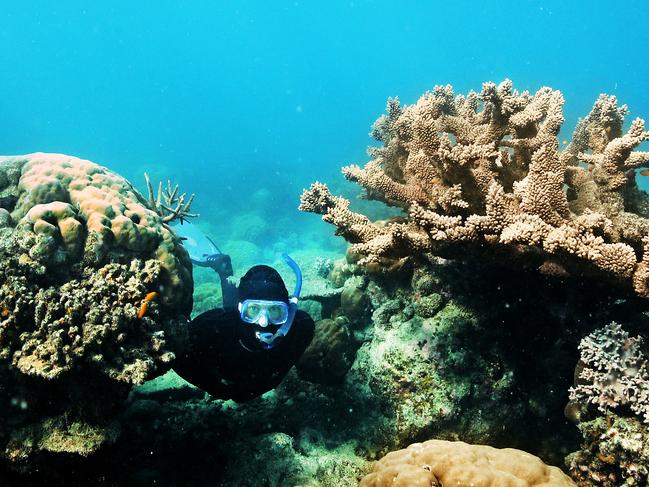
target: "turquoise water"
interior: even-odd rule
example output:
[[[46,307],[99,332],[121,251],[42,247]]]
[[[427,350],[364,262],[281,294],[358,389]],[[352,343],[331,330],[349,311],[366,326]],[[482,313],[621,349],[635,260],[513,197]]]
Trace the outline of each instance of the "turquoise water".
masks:
[[[128,178],[144,191],[144,171],[155,181],[170,179],[196,198],[197,224],[233,259],[235,278],[256,262],[277,263],[278,252],[288,252],[304,266],[306,281],[325,281],[312,264],[316,258],[342,259],[348,244],[314,214],[297,211],[301,191],[318,179],[374,220],[395,210],[355,199],[361,187],[343,180],[341,166],[367,163],[371,124],[383,113],[389,96],[410,104],[436,85],[452,84],[457,94],[480,89],[483,82],[511,79],[519,91],[549,86],[562,92],[565,98],[562,140],[568,140],[579,117],[587,114],[600,93],[614,95],[630,108],[627,125],[637,116],[649,120],[648,1],[628,1],[618,6],[604,1],[467,1],[379,0],[329,1],[114,1],[108,2],[3,0],[0,10],[0,154],[59,152],[95,161]],[[336,287],[358,278],[347,306],[361,308],[347,340],[360,357],[345,384],[311,384],[292,373],[278,391],[245,406],[210,399],[170,373],[132,392],[121,443],[89,462],[92,479],[103,478],[102,469],[129,478],[136,471],[139,485],[210,485],[218,473],[232,486],[260,471],[273,473],[299,460],[305,472],[341,473],[333,481],[301,485],[339,485],[338,478],[357,478],[387,451],[434,436],[431,432],[465,431],[504,447],[522,423],[533,432],[551,431],[535,445],[535,437],[520,432],[520,444],[557,466],[579,443],[578,430],[563,415],[581,338],[616,314],[602,305],[595,321],[580,286],[564,294],[560,284],[536,295],[545,278],[516,282],[501,293],[524,296],[500,311],[501,286],[482,279],[481,269],[448,269],[434,263],[407,282],[382,282],[375,276],[343,275]],[[220,304],[220,290],[213,271],[195,269],[194,315]],[[402,408],[385,414],[374,401],[375,388],[388,397],[415,397]],[[529,322],[528,310],[535,309],[536,342],[517,324]],[[526,390],[511,378],[521,363]],[[315,318],[336,317],[322,302]],[[294,485],[280,477],[262,485]],[[137,456],[122,473],[123,456]],[[641,187],[649,191],[649,177],[638,176]],[[292,289],[291,271],[278,267]],[[489,326],[503,317],[510,320],[502,328]],[[560,371],[550,379],[543,374],[555,367]],[[545,317],[561,316],[557,327]]]
[[[408,104],[436,84],[453,84],[458,94],[480,87],[483,81],[510,78],[519,90],[549,85],[564,92],[567,136],[578,117],[585,115],[600,92],[614,94],[631,108],[631,117],[649,115],[649,93],[646,88],[649,3],[636,0],[614,7],[608,2],[520,1],[516,2],[352,1],[314,2],[302,1],[178,2],[170,1],[58,2],[5,0],[2,9],[0,62],[4,68],[0,79],[1,153],[12,154],[45,151],[66,153],[103,163],[141,185],[145,169],[156,178],[173,178],[185,191],[197,193],[196,210],[218,227],[216,238],[223,243],[232,231],[225,222],[230,216],[259,210],[263,219],[269,217],[249,195],[262,187],[272,192],[273,215],[287,216],[279,232],[271,231],[263,242],[266,246],[288,234],[290,226],[303,225],[322,230],[313,215],[299,215],[295,210],[301,190],[315,179],[326,181],[335,190],[345,185],[338,171],[343,164],[365,162],[369,127],[383,111],[388,96],[397,96]],[[322,241],[318,244],[336,247],[336,242]]]

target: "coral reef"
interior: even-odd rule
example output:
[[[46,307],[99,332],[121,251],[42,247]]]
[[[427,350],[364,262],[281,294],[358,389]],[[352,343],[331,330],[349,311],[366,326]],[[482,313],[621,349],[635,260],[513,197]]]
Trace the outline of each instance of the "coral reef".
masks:
[[[360,281],[369,303],[367,314],[349,329],[360,346],[351,369],[338,384],[321,384],[304,381],[297,372],[292,370],[278,388],[246,404],[215,400],[179,379],[173,372],[134,388],[120,421],[123,431],[117,442],[74,469],[83,472],[85,481],[66,485],[92,485],[102,478],[114,486],[162,485],[253,485],[260,482],[270,485],[354,486],[371,468],[371,462],[391,451],[432,437],[517,448],[539,456],[545,463],[560,464],[569,452],[579,449],[579,431],[562,416],[577,357],[577,346],[586,324],[611,322],[607,312],[618,313],[616,306],[600,305],[595,294],[586,295],[580,286],[565,286],[535,272],[509,274],[504,282],[495,278],[504,274],[437,260],[417,267],[411,275],[366,274],[359,265],[336,263],[355,287]],[[336,305],[326,307],[325,319],[341,320],[340,295]],[[326,285],[310,283],[309,293],[328,292]],[[435,314],[428,305],[428,298],[435,303],[441,298],[442,306]],[[306,275],[315,280],[316,271],[305,265]],[[215,278],[207,272],[200,276],[210,282]],[[323,350],[328,358],[330,343],[323,343]]]
[[[498,449],[482,445],[472,445],[462,442],[453,442],[438,440],[430,440],[425,442],[412,444],[403,450],[392,452],[377,462],[373,472],[362,479],[359,487],[399,487],[461,485],[480,487],[514,485],[522,487],[567,487],[576,485],[559,468],[546,466],[539,458],[522,451],[513,449]]]
[[[408,440],[435,437],[528,448],[556,464],[575,440],[557,414],[563,393],[572,381],[568,376],[579,338],[613,321],[634,325],[640,335],[632,338],[615,323],[584,338],[566,415],[577,422],[585,440],[581,451],[571,455],[568,463],[572,476],[583,485],[643,485],[646,481],[644,450],[648,404],[647,361],[643,345],[649,287],[649,197],[635,185],[635,169],[649,165],[649,153],[636,150],[649,136],[642,119],[635,119],[625,133],[623,125],[627,107],[618,105],[615,97],[600,95],[588,116],[578,122],[571,141],[560,148],[558,137],[563,122],[561,93],[548,88],[518,94],[508,80],[497,86],[486,82],[481,93],[456,96],[450,86],[437,87],[410,106],[401,106],[398,99],[388,101],[387,114],[376,121],[371,135],[383,145],[368,149],[372,160],[363,168],[353,165],[343,168],[344,177],[363,186],[363,196],[402,209],[402,214],[377,222],[351,210],[349,200],[331,194],[325,184],[317,182],[302,193],[300,209],[321,214],[349,243],[348,262],[362,265],[371,282],[355,288],[373,299],[372,333],[367,333],[347,380],[368,384],[383,415],[395,420],[384,425],[399,446]],[[608,417],[609,430],[592,415],[596,407]],[[527,433],[508,431],[511,421],[525,426]],[[521,439],[538,438],[536,445]]]
[[[318,383],[329,384],[341,383],[343,379],[354,361],[357,345],[348,327],[348,320],[342,316],[335,319],[325,319],[317,321],[315,325],[315,331],[313,340],[296,365],[298,373],[303,379]]]
[[[192,306],[191,264],[183,247],[163,219],[124,178],[94,163],[63,155],[38,153],[25,156],[0,158],[0,196],[2,203],[3,224],[0,231],[0,409],[9,412],[0,418],[0,457],[25,465],[40,452],[64,452],[88,455],[103,444],[114,441],[120,429],[113,420],[130,387],[167,370],[176,352],[184,345],[186,321]]]
[[[83,317],[96,306],[95,287],[105,286],[102,272],[111,277],[100,317],[123,317],[100,330],[107,333],[87,346],[94,354],[68,357],[67,332],[58,338],[54,330],[69,330],[63,309],[50,304],[37,310],[51,326],[15,336],[0,373],[2,385],[21,394],[0,396],[19,428],[12,430],[0,421],[5,456],[24,457],[29,449],[89,453],[102,444],[115,443],[94,455],[115,485],[257,485],[353,485],[369,472],[370,462],[395,449],[432,438],[438,439],[388,456],[364,484],[395,478],[407,485],[444,483],[477,473],[463,464],[456,468],[426,445],[440,446],[461,464],[464,454],[503,459],[491,478],[514,480],[505,470],[515,466],[521,485],[556,485],[573,485],[566,476],[542,463],[557,464],[579,447],[579,430],[562,415],[582,336],[611,322],[647,324],[636,304],[648,295],[646,197],[635,185],[633,171],[649,159],[635,148],[649,136],[638,119],[626,133],[621,128],[626,111],[613,97],[601,97],[575,131],[572,142],[560,150],[557,135],[563,122],[561,94],[546,87],[533,94],[516,92],[508,81],[498,86],[487,83],[480,94],[455,97],[450,87],[437,88],[409,107],[390,100],[387,115],[377,121],[372,134],[384,145],[370,150],[373,160],[363,168],[349,166],[344,175],[365,187],[366,195],[406,211],[387,221],[374,221],[350,210],[348,200],[334,196],[319,182],[303,195],[301,209],[322,213],[351,244],[344,261],[312,249],[295,258],[305,265],[305,287],[300,304],[319,318],[315,339],[298,365],[275,390],[244,404],[215,400],[169,373],[132,390],[119,423],[110,420],[133,382],[163,369],[174,318],[167,306],[179,293],[169,294],[169,261],[157,259],[145,237],[138,250],[126,251],[109,234],[97,245],[74,201],[32,210],[32,223],[22,228],[15,210],[24,199],[15,181],[11,190],[0,192],[0,221],[8,235],[21,229],[53,238],[27,256],[37,263],[69,262],[64,279],[38,281],[47,302],[84,303]],[[646,425],[642,423],[640,340],[612,329],[607,332],[623,349],[600,348],[600,335],[591,335],[585,364],[592,373],[575,385],[573,400],[594,406],[613,396],[606,418],[583,418],[578,428],[584,436],[582,450],[568,457],[568,469],[579,485],[642,485],[646,480]],[[256,217],[239,226],[241,240],[223,244],[240,268],[270,255],[249,242],[261,227]],[[195,313],[219,305],[212,272],[197,272]],[[596,395],[591,386],[603,384],[602,349],[608,361],[626,361],[628,368],[614,369],[620,387],[610,384],[615,395]],[[178,200],[145,220],[164,233],[164,217],[189,213]],[[55,414],[31,407],[45,396],[28,397],[31,390],[46,391],[58,406]],[[26,236],[7,246],[12,269],[19,265]],[[158,354],[144,338],[158,326],[166,332]],[[31,357],[49,362],[51,376],[28,376],[31,367],[43,370]],[[124,326],[130,326],[122,350],[112,346]],[[504,451],[441,439],[519,448]],[[135,355],[153,368],[129,367]],[[83,289],[78,295],[58,297],[69,289]],[[71,387],[72,379],[94,390]],[[142,320],[132,321],[147,303]],[[38,388],[29,388],[28,380],[39,380]],[[147,200],[134,196],[145,209]],[[286,274],[289,289],[295,278]]]
[[[581,450],[570,455],[566,459],[566,464],[572,477],[582,487],[593,486],[611,487],[630,486],[640,486],[649,484],[649,428],[636,418],[624,418],[611,413],[580,424],[579,428],[582,433],[584,440]]]
[[[302,194],[300,209],[322,214],[325,221],[336,225],[336,232],[350,242],[352,251],[361,255],[361,263],[389,268],[403,265],[403,261],[430,252],[447,258],[468,252],[493,254],[494,249],[522,259],[511,259],[553,275],[598,274],[649,299],[649,255],[647,195],[635,185],[634,170],[649,164],[649,153],[634,150],[649,137],[643,119],[635,119],[626,133],[621,129],[628,107],[618,106],[616,97],[601,95],[587,116],[578,123],[570,143],[560,150],[558,137],[563,121],[561,92],[545,87],[533,94],[515,91],[508,79],[499,85],[485,82],[481,92],[455,96],[451,86],[437,86],[412,105],[402,106],[396,98],[388,100],[387,113],[376,121],[371,133],[383,146],[370,148],[371,161],[363,168],[353,165],[343,168],[344,177],[363,186],[365,197],[403,208],[406,215],[377,223],[350,209],[348,200],[331,194],[325,184],[315,183]]]
[[[570,400],[577,403],[588,403],[596,406],[601,413],[606,413],[610,410],[628,409],[649,425],[649,360],[642,352],[643,337],[630,337],[618,323],[613,322],[605,327],[595,331],[583,339],[579,346],[581,356],[577,371],[577,384],[570,389]]]

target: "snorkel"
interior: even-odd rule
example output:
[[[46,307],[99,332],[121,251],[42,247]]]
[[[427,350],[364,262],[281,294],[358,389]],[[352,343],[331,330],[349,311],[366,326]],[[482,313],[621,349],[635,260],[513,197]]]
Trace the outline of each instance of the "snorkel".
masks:
[[[285,262],[294,272],[296,279],[296,283],[293,295],[289,297],[288,304],[289,309],[287,319],[275,333],[267,333],[257,332],[256,336],[266,349],[272,348],[275,344],[275,340],[279,338],[287,335],[293,323],[298,307],[298,299],[301,291],[302,283],[302,273],[298,264],[286,253],[282,253],[281,255]]]

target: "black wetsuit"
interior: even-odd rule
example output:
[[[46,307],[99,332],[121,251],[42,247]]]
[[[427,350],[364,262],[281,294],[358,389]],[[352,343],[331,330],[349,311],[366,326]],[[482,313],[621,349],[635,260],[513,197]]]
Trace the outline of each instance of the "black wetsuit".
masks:
[[[241,321],[237,310],[214,309],[206,312],[196,317],[190,324],[190,347],[185,354],[177,358],[173,369],[183,378],[216,398],[223,399],[232,399],[238,402],[242,402],[255,398],[277,386],[300,357],[313,338],[314,330],[314,322],[308,314],[302,311],[297,311],[291,328],[286,336],[278,339],[278,343],[273,348],[265,349],[254,335],[255,327]]]

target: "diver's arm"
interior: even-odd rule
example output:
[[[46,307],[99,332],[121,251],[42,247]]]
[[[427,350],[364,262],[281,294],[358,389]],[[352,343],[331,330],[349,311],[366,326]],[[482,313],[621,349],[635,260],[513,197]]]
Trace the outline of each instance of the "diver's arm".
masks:
[[[222,299],[223,303],[222,306],[224,310],[231,310],[237,308],[238,300],[238,290],[235,284],[230,281],[229,277],[225,277],[224,275],[220,274],[221,287],[222,291]]]
[[[227,310],[236,309],[238,302],[238,291],[234,283],[231,282],[229,278],[233,276],[233,271],[230,256],[226,254],[215,254],[206,258],[206,265],[214,270],[219,275],[221,284],[223,303],[223,309]]]

